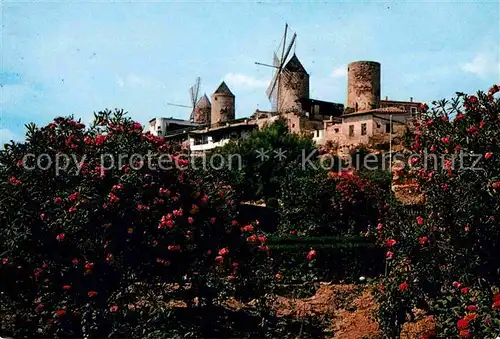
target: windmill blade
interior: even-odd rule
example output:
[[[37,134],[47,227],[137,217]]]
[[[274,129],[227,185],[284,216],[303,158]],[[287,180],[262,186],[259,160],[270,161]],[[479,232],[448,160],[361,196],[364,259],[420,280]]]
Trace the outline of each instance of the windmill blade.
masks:
[[[292,38],[285,54],[282,61],[281,68],[285,64],[286,60],[288,57],[291,51],[294,44],[296,37],[296,35],[295,32]]]
[[[280,63],[282,66],[284,62],[284,58],[283,58],[285,51],[286,40],[288,27],[288,26],[287,22],[285,25],[285,29],[284,33],[282,50]]]

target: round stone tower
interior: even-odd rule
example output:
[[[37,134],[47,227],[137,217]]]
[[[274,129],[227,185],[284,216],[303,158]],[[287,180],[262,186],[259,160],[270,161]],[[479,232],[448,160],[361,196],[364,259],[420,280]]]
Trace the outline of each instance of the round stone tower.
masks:
[[[356,61],[348,64],[347,81],[347,107],[355,111],[369,110],[380,107],[381,77],[381,67],[380,63],[372,61]]]
[[[228,87],[223,81],[216,91],[212,94],[211,115],[211,125],[219,122],[230,121],[235,119],[235,97]]]
[[[210,124],[211,114],[211,104],[209,99],[206,94],[198,101],[198,102],[195,107],[194,112],[194,121],[195,123],[204,124]]]
[[[279,93],[277,93],[277,108],[279,112],[284,112],[292,110],[301,110],[300,99],[309,99],[309,75],[295,54],[292,57],[284,67],[278,83],[279,87]]]

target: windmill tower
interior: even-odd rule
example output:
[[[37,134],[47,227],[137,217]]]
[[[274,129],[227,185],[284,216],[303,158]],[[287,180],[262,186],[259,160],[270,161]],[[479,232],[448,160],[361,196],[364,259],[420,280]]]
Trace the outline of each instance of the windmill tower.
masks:
[[[234,95],[224,81],[220,85],[212,95],[211,118],[211,124],[215,124],[221,122],[230,121],[235,119],[235,97]]]
[[[189,89],[191,104],[190,106],[186,105],[175,104],[171,103],[167,103],[167,105],[181,107],[187,108],[191,108],[191,112],[189,120],[192,122],[196,122],[195,119],[195,114],[196,106],[198,102],[198,98],[200,85],[201,80],[200,77],[197,77],[194,85]]]
[[[256,62],[259,65],[275,68],[275,72],[270,84],[266,92],[271,103],[273,111],[278,113],[282,113],[286,111],[299,109],[300,105],[297,101],[302,98],[309,98],[309,76],[295,54],[289,59],[293,47],[295,47],[296,33],[293,33],[291,39],[287,40],[289,27],[286,23],[283,38],[277,50],[274,54],[273,61],[273,65],[269,65]]]
[[[202,124],[206,124],[210,125],[211,119],[211,103],[207,95],[205,94],[204,94],[197,103],[195,107],[194,114],[194,122],[197,123]]]

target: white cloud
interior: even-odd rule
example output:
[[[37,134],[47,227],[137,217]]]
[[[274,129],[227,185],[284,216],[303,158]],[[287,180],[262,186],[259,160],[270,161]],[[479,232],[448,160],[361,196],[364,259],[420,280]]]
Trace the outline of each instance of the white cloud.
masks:
[[[3,145],[10,142],[10,140],[14,140],[16,141],[20,139],[12,132],[8,129],[4,128],[0,128],[0,148],[3,148]]]
[[[495,76],[496,80],[500,75],[500,62],[498,56],[491,52],[484,52],[484,51],[476,54],[472,61],[465,63],[461,65],[461,69],[466,72],[474,74],[482,78],[485,78],[489,76]]]
[[[346,77],[347,74],[346,67],[337,67],[332,71],[331,76],[334,78],[341,78]]]
[[[268,81],[260,80],[255,78],[251,76],[246,75],[237,73],[229,73],[224,76],[224,81],[227,82],[229,87],[234,87],[243,90],[251,90],[261,88],[265,88],[269,85]]]

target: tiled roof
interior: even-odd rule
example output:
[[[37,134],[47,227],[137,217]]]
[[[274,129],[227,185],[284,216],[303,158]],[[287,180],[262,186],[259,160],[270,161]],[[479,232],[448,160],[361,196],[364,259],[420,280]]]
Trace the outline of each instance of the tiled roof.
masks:
[[[225,94],[229,95],[234,96],[234,95],[230,90],[224,81],[223,81],[216,91],[215,90],[214,94]]]
[[[307,72],[295,54],[292,57],[285,66],[284,69],[287,70],[291,72],[296,72],[307,73]]]
[[[200,98],[196,105],[196,107],[201,108],[211,107],[211,104],[209,99],[205,93],[204,96]]]

